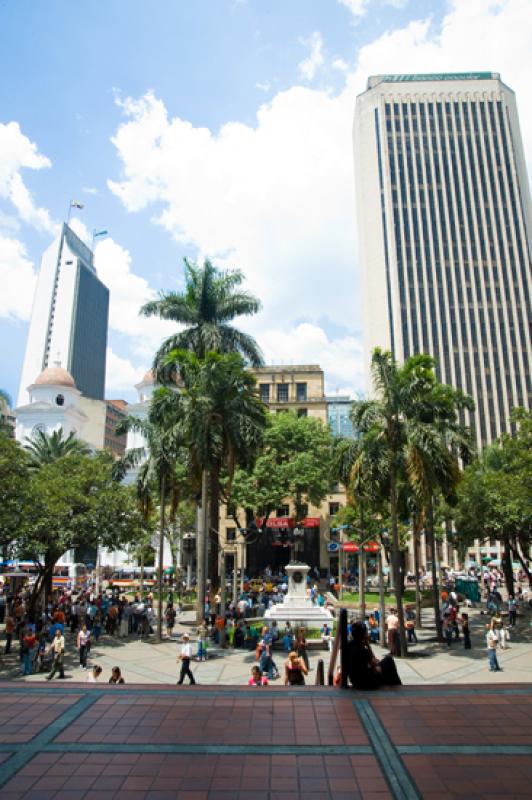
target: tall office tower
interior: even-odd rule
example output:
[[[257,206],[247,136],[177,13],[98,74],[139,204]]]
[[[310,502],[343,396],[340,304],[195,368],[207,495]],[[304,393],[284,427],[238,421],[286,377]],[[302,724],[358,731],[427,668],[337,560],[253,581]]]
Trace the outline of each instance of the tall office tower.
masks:
[[[93,263],[93,253],[65,223],[59,236],[43,254],[35,292],[18,397],[18,406],[28,402],[27,388],[46,367],[51,366],[58,360],[73,377],[77,387],[85,397],[103,400],[104,395],[109,297],[109,291],[98,278]]]
[[[386,75],[369,77],[367,90],[357,98],[354,133],[358,217],[365,312],[365,341],[367,376],[371,352],[376,345],[392,351],[399,362],[415,353],[428,353],[436,357],[438,378],[473,396],[477,408],[470,422],[474,426],[479,447],[508,429],[512,407],[532,405],[530,327],[532,210],[514,93],[493,73],[470,74]]]

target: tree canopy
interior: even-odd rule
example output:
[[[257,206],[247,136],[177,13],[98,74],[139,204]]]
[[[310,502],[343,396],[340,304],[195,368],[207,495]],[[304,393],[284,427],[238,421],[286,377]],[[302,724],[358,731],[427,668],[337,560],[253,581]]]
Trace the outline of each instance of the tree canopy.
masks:
[[[512,422],[515,427],[515,435],[503,434],[497,442],[484,450],[480,457],[465,469],[464,476],[458,490],[458,500],[454,513],[458,544],[463,550],[477,539],[498,539],[504,544],[506,576],[509,581],[512,571],[510,565],[512,560],[519,560],[530,575],[526,560],[529,549],[532,545],[532,412],[517,408],[512,414]]]
[[[296,513],[300,517],[302,507],[308,503],[318,506],[332,487],[331,471],[332,465],[333,438],[328,427],[312,417],[298,417],[292,412],[268,414],[268,424],[264,433],[263,446],[252,470],[237,470],[229,498],[231,506],[252,510],[254,515],[267,516],[288,498],[296,505]],[[238,520],[243,527],[246,520]]]
[[[255,340],[230,324],[235,317],[253,315],[261,308],[257,298],[239,288],[245,277],[239,270],[220,271],[207,259],[201,267],[185,258],[185,292],[161,292],[158,299],[150,301],[141,308],[141,313],[146,316],[158,316],[163,319],[185,324],[185,328],[164,341],[154,358],[154,368],[159,378],[167,381],[171,379],[173,365],[168,363],[168,354],[175,350],[190,350],[203,359],[208,352],[230,353],[238,352],[254,366],[260,366],[263,362],[260,350]]]

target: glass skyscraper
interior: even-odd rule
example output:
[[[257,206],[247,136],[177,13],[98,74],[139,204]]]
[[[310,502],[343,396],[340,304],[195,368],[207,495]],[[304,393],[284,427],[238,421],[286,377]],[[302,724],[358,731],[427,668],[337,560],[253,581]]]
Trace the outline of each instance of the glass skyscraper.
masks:
[[[58,361],[73,377],[77,387],[85,397],[104,400],[109,297],[109,290],[98,278],[93,262],[93,253],[76,235],[68,225],[64,224],[59,235],[42,256],[33,303],[17,405],[24,405],[28,402],[27,387],[33,383],[42,370]]]
[[[471,419],[479,446],[491,441],[508,428],[512,407],[531,405],[531,266],[532,208],[514,94],[495,73],[483,73],[416,75],[385,75],[369,77],[367,90],[357,98],[354,134],[358,218],[365,312],[365,357],[367,369],[374,346],[391,349],[399,362],[416,353],[428,353],[436,357],[438,378],[473,396],[477,408]]]

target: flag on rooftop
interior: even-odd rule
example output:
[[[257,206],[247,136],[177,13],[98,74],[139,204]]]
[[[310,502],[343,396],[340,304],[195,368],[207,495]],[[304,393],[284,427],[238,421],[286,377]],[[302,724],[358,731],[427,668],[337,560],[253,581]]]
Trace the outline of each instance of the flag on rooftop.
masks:
[[[76,200],[71,200],[70,205],[71,208],[75,208],[80,209],[80,210],[84,208],[84,204]]]

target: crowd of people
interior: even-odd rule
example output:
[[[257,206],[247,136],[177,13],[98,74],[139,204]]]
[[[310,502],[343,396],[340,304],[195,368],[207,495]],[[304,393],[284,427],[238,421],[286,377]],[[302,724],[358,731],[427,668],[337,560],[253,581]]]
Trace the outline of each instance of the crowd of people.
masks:
[[[18,645],[21,673],[26,676],[36,672],[50,671],[47,677],[51,679],[57,674],[59,678],[64,678],[65,634],[68,630],[76,643],[80,667],[86,670],[91,647],[98,642],[103,632],[110,636],[125,637],[133,635],[141,637],[153,632],[154,616],[152,595],[142,600],[138,594],[131,600],[116,593],[103,592],[96,595],[89,592],[82,592],[76,595],[65,589],[56,590],[50,596],[44,608],[38,611],[32,609],[30,589],[25,588],[10,596],[4,587],[0,588],[2,616],[5,634],[4,655],[11,654],[15,641]],[[119,667],[114,667],[108,683],[124,683]],[[170,625],[172,602],[167,607],[167,625]],[[87,679],[93,683],[96,678],[93,667]],[[101,669],[96,679],[100,680]]]

